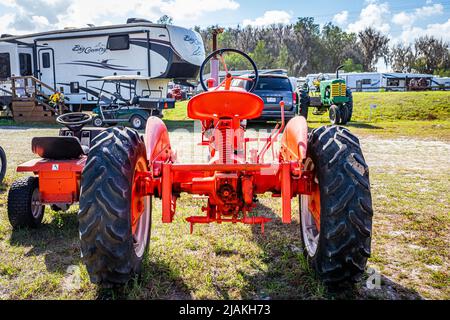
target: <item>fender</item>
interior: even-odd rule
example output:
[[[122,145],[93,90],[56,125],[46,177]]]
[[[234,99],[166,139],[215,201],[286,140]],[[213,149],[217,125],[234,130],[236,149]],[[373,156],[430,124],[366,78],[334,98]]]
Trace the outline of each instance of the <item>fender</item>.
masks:
[[[165,162],[173,159],[173,153],[171,147],[167,128],[163,121],[159,118],[153,116],[148,118],[146,125],[144,141],[146,147],[147,159],[150,163],[157,161]]]
[[[308,137],[308,128],[307,123],[304,117],[300,116],[296,116],[290,120],[287,124],[283,133],[281,141],[280,156],[282,160],[289,161],[301,161],[306,158]]]

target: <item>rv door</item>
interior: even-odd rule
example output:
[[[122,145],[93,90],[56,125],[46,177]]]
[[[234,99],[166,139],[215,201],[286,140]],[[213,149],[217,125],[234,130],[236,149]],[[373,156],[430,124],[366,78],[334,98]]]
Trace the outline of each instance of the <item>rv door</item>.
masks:
[[[55,89],[56,89],[55,73],[54,56],[54,52],[52,48],[43,48],[45,49],[40,49],[38,54],[39,58],[39,77],[42,82]],[[43,89],[46,93],[50,94],[49,90]]]

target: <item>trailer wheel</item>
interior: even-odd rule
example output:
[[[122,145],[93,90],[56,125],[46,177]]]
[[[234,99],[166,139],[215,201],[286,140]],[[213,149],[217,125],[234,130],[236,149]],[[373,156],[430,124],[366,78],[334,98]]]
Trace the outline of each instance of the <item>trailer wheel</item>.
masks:
[[[137,172],[144,172],[148,170],[145,147],[144,142],[136,131],[129,128],[120,128],[116,127],[107,129],[98,135],[94,140],[81,179],[80,209],[78,216],[82,258],[87,268],[91,281],[106,286],[125,284],[132,276],[140,273],[143,257],[147,250],[150,238],[151,216],[151,196],[141,197],[137,196],[134,187],[134,177]]]
[[[93,126],[98,127],[103,127],[104,125],[104,121],[98,116],[94,116],[92,120],[92,122]]]
[[[368,168],[366,164],[359,144],[359,140],[343,127],[331,126],[326,126],[314,130],[309,136],[307,158],[304,163],[307,170],[312,170],[315,176],[312,195],[300,195],[301,237],[305,248],[304,252],[312,267],[323,281],[328,284],[334,284],[359,281],[364,272],[367,261],[371,251],[372,207]]]
[[[339,108],[335,105],[331,105],[329,109],[329,116],[330,120],[333,125],[338,124],[340,123],[341,119],[341,114]]]
[[[133,115],[130,119],[131,126],[135,129],[137,130],[142,129],[145,127],[145,120],[142,116],[138,115]]]
[[[308,110],[310,103],[310,99],[309,95],[306,90],[301,90],[300,95],[299,115],[300,114],[302,116],[306,119],[308,118]]]
[[[37,177],[24,177],[13,182],[8,193],[8,216],[10,223],[14,229],[23,228],[36,228],[40,226],[44,215],[45,206],[40,204],[39,181]]]

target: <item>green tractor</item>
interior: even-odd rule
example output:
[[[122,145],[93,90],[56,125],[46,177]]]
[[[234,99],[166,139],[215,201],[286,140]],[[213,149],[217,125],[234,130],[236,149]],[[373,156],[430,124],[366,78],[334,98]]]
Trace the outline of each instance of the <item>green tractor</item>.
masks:
[[[326,80],[324,76],[319,75],[313,82],[315,87],[315,91],[310,91],[308,83],[306,82],[300,92],[300,98],[299,113],[307,119],[308,112],[308,107],[314,107],[312,113],[319,116],[329,110],[329,116],[332,124],[342,124],[344,125],[351,120],[353,108],[353,100],[351,91],[346,86],[345,80],[339,79],[339,70],[343,68],[343,66],[339,66],[336,71],[336,78]]]

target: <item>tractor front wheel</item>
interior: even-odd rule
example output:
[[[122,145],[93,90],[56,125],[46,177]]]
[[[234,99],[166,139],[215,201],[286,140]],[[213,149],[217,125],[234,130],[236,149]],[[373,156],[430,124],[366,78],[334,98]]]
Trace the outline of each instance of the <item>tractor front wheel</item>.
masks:
[[[140,273],[143,257],[147,250],[150,238],[151,216],[151,197],[137,194],[134,186],[136,173],[148,171],[146,155],[144,142],[136,131],[129,128],[115,128],[106,129],[94,139],[81,179],[80,211],[78,215],[82,258],[87,268],[91,281],[106,286],[125,284],[132,276]]]
[[[359,281],[365,270],[366,263],[371,251],[372,207],[368,168],[366,164],[357,138],[344,128],[335,126],[326,126],[314,130],[309,137],[307,158],[304,164],[306,169],[314,172],[313,193],[310,195],[300,195],[300,204],[301,234],[305,254],[312,267],[323,281],[330,285],[346,282],[355,282]]]
[[[26,177],[14,181],[11,186],[8,193],[8,216],[10,223],[14,229],[23,228],[36,228],[40,226],[44,215],[45,206],[40,203],[39,182],[38,177]]]
[[[339,107],[335,105],[331,105],[329,109],[329,116],[330,120],[333,125],[338,124],[341,122],[341,113]]]

